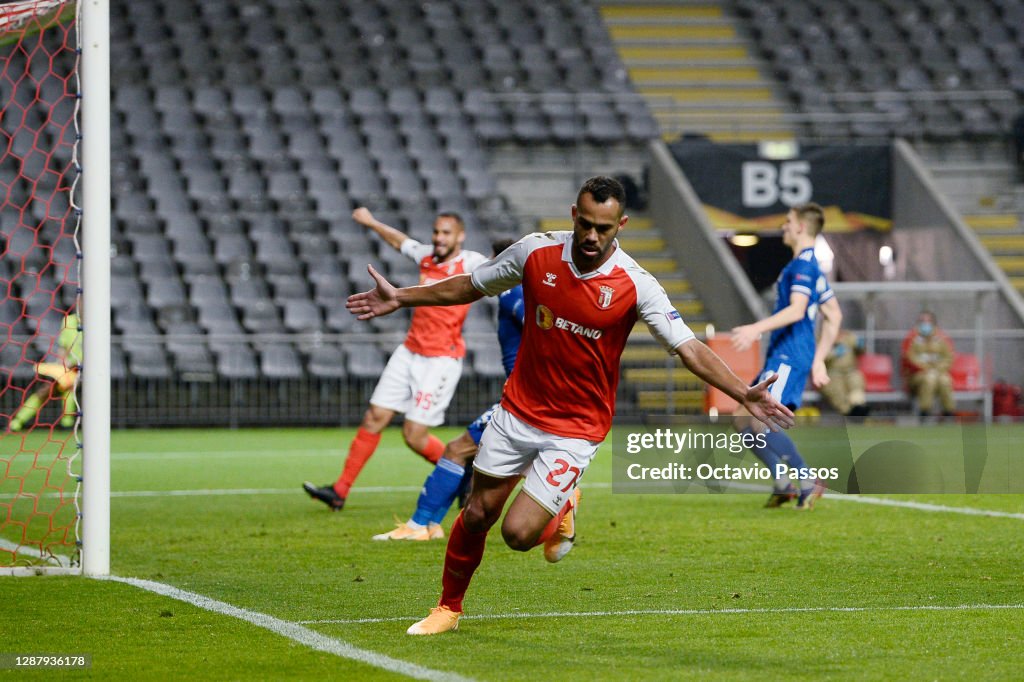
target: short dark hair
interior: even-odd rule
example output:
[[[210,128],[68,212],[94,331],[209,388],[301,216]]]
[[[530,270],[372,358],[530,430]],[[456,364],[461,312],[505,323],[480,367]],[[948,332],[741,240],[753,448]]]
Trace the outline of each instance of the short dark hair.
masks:
[[[792,210],[796,212],[799,220],[806,223],[811,233],[815,237],[823,231],[825,221],[824,210],[819,204],[812,202],[794,206]]]
[[[450,218],[456,221],[460,230],[465,230],[465,224],[463,219],[460,214],[454,211],[443,211],[438,213],[435,219],[444,218]]]
[[[610,198],[616,200],[620,207],[620,215],[625,211],[626,193],[622,184],[614,178],[606,176],[595,176],[585,181],[578,193],[576,201],[577,206],[578,206],[584,194],[590,194],[598,204],[603,203]]]
[[[517,239],[512,237],[500,237],[493,240],[491,244],[493,256],[497,256],[517,241]]]

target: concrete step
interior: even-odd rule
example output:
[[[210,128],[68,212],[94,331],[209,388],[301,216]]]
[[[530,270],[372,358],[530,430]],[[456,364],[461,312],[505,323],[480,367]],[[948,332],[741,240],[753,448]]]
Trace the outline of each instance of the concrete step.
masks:
[[[630,340],[625,347],[621,358],[623,365],[627,365],[631,364],[648,365],[654,363],[665,363],[668,356],[663,347],[652,339],[640,340],[635,341],[631,335]],[[644,325],[644,333],[647,334],[646,328]]]
[[[680,268],[677,261],[671,257],[645,256],[633,256],[639,265],[652,274],[656,276],[671,273],[679,272]]]
[[[627,381],[647,384],[664,385],[669,384],[681,387],[700,387],[704,384],[696,375],[682,366],[668,368],[657,368],[653,367],[639,368],[628,368],[623,371],[624,377]]]
[[[1024,255],[1024,234],[1019,234],[1015,235],[983,235],[978,237],[981,242],[992,254],[1015,255]]]
[[[1016,276],[1024,276],[1024,256],[997,256],[993,258],[1003,271],[1009,275]]]
[[[648,21],[657,20],[717,19],[723,16],[722,8],[713,4],[665,4],[651,3],[647,4],[631,3],[600,3],[600,13],[607,22],[644,20]]]
[[[681,83],[637,84],[637,90],[643,95],[656,98],[665,98],[680,103],[715,103],[722,105],[727,102],[745,102],[774,103],[774,94],[768,86],[740,82],[738,83],[720,83],[710,86],[706,83],[693,83],[691,88]]]
[[[649,84],[654,87],[675,85],[678,87],[682,84],[714,86],[721,84],[727,87],[744,84],[761,87],[763,82],[757,68],[748,66],[723,66],[690,63],[683,65],[652,67],[633,67],[627,68],[631,78],[639,89]]]
[[[748,51],[741,45],[663,45],[659,46],[641,45],[622,47],[619,51],[619,55],[627,65],[656,62],[668,62],[678,60],[725,63],[740,62],[746,63],[751,61]]]
[[[783,105],[770,102],[758,101],[674,101],[667,98],[650,100],[648,104],[655,116],[664,115],[682,118],[689,117],[701,119],[728,118],[737,117],[758,119],[763,117],[770,119],[777,117],[782,118],[789,113]]]
[[[673,298],[681,296],[685,294],[691,294],[692,290],[690,282],[686,279],[674,279],[667,277],[658,279],[668,295]]]
[[[722,40],[735,41],[739,37],[731,23],[717,23],[706,25],[694,25],[690,23],[669,24],[657,23],[651,24],[621,24],[608,26],[609,34],[613,40],[636,40],[648,42],[655,40],[703,40],[707,41]]]
[[[683,316],[685,320],[702,319],[705,315],[705,310],[701,301],[695,298],[682,299],[674,296],[671,300],[673,307]]]
[[[666,244],[665,239],[652,232],[649,234],[646,232],[638,234],[632,230],[629,230],[630,234],[622,232],[618,238],[620,245],[631,255],[635,257],[639,255],[654,255],[665,252]]]
[[[641,48],[662,49],[685,48],[735,48],[739,47],[745,49],[745,44],[741,38],[724,36],[716,37],[685,37],[645,36],[641,35],[629,38],[615,39],[617,48]]]
[[[976,230],[981,231],[1010,231],[1022,228],[1018,214],[1000,213],[994,213],[992,214],[984,214],[964,215],[963,217],[966,224]]]
[[[700,410],[704,406],[704,389],[694,389],[692,390],[675,390],[670,393],[664,390],[658,391],[641,390],[636,392],[636,404],[640,409],[649,410],[664,410],[671,406],[674,409],[687,408]]]

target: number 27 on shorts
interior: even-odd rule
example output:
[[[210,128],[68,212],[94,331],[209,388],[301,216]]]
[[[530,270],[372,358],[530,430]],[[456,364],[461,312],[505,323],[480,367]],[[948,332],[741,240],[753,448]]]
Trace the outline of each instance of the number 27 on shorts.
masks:
[[[565,486],[560,488],[561,492],[566,492],[570,490],[580,476],[581,472],[580,468],[570,465],[568,461],[560,458],[555,460],[555,468],[549,472],[546,478],[548,484],[554,487]]]

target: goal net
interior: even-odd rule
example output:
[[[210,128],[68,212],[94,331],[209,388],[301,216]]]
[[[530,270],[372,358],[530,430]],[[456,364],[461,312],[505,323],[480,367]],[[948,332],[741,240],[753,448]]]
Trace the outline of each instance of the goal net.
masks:
[[[79,520],[80,460],[78,378],[82,355],[82,338],[79,314],[81,257],[78,239],[81,213],[76,201],[79,166],[77,3],[73,0],[30,0],[0,5],[0,289],[0,555],[0,573],[77,571],[80,565]]]

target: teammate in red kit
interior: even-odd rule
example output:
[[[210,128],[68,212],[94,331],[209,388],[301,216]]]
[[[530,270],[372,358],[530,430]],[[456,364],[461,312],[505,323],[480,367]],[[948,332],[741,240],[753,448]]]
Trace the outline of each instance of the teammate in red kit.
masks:
[[[507,381],[502,401],[480,443],[469,500],[453,526],[446,551],[440,603],[427,618],[409,627],[408,634],[434,634],[457,629],[465,591],[481,560],[488,531],[495,524],[520,476],[526,478],[521,492],[515,497],[502,523],[502,537],[512,549],[524,551],[544,542],[548,561],[559,561],[573,546],[576,488],[596,450],[610,429],[619,374],[619,360],[633,323],[641,318],[670,353],[676,354],[691,371],[732,397],[770,427],[793,425],[793,414],[768,393],[773,376],[752,387],[745,384],[708,347],[695,338],[654,278],[618,247],[616,236],[629,219],[624,214],[625,191],[615,179],[595,176],[583,185],[572,208],[573,231],[529,235],[469,275],[457,276],[433,285],[396,289],[370,267],[377,289],[349,297],[347,308],[363,320],[393,312],[403,306],[462,305],[523,283],[527,319],[516,368]]]
[[[341,510],[356,478],[377,447],[383,430],[397,412],[404,412],[403,437],[409,447],[432,463],[437,463],[444,451],[444,443],[429,433],[429,427],[440,425],[460,379],[465,351],[462,328],[469,307],[468,303],[459,306],[422,308],[414,311],[406,340],[393,353],[371,397],[369,406],[350,448],[341,474],[335,483],[319,486],[306,481],[302,487],[312,498],[322,501],[335,511]],[[353,219],[374,231],[391,246],[418,263],[420,271],[420,285],[427,285],[455,275],[468,273],[488,259],[483,254],[462,249],[465,233],[462,218],[456,213],[441,213],[435,218],[431,245],[422,244],[394,228],[376,220],[368,209],[362,207],[353,211]]]

